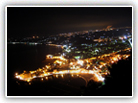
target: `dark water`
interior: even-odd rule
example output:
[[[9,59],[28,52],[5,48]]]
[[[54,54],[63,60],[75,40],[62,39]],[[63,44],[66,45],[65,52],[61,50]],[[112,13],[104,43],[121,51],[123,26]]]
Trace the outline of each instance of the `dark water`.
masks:
[[[50,46],[42,45],[19,45],[21,44],[16,45],[8,44],[7,47],[7,91],[9,96],[16,95],[16,96],[21,95],[25,96],[30,95],[45,95],[50,96],[55,95],[77,95],[78,91],[80,91],[80,86],[81,86],[85,85],[85,81],[82,79],[77,77],[73,77],[73,78],[69,75],[64,75],[64,79],[59,76],[59,78],[56,78],[52,76],[47,80],[44,80],[43,83],[40,79],[38,80],[33,81],[31,85],[29,85],[25,83],[19,84],[19,83],[14,77],[15,72],[21,73],[25,70],[26,71],[35,70],[44,66],[45,64],[46,66],[45,62],[42,62],[46,59],[46,55],[49,54],[53,54],[62,52],[62,51],[61,47]],[[34,91],[35,88],[35,93]],[[41,92],[44,91],[46,92]],[[77,84],[76,82],[77,80]]]
[[[43,66],[44,65],[42,61],[46,59],[46,55],[49,54],[53,54],[61,52],[63,50],[59,47],[50,46],[42,45],[33,45],[35,46],[31,45],[32,46],[26,45],[10,45],[10,43],[7,47],[7,56],[8,70],[10,70],[11,69],[16,71],[16,72],[20,71],[18,72],[25,70],[29,71],[30,70],[36,70],[38,68]]]

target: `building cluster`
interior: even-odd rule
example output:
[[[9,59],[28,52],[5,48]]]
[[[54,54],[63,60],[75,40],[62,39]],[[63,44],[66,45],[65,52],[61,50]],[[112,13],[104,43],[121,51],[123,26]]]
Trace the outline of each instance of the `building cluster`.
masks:
[[[105,29],[100,29],[84,31],[74,32],[65,33],[61,33],[56,35],[42,36],[34,35],[30,37],[20,38],[22,37],[12,38],[8,38],[7,41],[8,43],[13,44],[55,44],[62,45],[72,43],[78,40],[82,40],[84,41],[86,40],[87,42],[91,41],[98,42],[102,42],[114,39],[116,39],[131,38],[132,36],[132,28],[128,27],[122,28],[112,28],[109,26]]]

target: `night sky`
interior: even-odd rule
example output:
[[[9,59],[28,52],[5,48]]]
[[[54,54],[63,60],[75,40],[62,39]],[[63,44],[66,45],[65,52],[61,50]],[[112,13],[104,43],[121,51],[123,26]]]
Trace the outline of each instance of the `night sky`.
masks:
[[[98,29],[106,28],[108,25],[112,25],[113,27],[117,27],[132,26],[132,8],[130,7],[8,7],[7,12],[7,36],[10,37],[27,37],[35,35],[43,36],[56,34],[70,32],[87,30]]]

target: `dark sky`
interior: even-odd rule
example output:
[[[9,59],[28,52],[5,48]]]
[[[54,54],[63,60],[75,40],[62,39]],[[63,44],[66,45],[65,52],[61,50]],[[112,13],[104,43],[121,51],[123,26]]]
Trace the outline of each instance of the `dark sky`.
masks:
[[[8,37],[22,37],[36,35],[42,36],[61,33],[70,32],[87,30],[98,29],[106,28],[108,25],[112,25],[113,27],[117,27],[132,26],[132,8],[130,7],[8,7],[7,12],[7,33]]]

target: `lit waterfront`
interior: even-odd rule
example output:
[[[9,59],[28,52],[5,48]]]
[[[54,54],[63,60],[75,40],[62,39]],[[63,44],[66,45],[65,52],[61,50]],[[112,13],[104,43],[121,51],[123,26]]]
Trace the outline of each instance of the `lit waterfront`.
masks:
[[[122,50],[112,53],[90,58],[77,60],[73,62],[68,62],[69,60],[65,58],[63,57],[65,56],[58,56],[48,55],[47,54],[46,59],[54,59],[53,65],[54,64],[56,66],[63,67],[68,64],[69,70],[62,70],[58,71],[57,69],[53,69],[52,65],[45,65],[45,67],[40,68],[34,71],[25,72],[27,71],[25,71],[22,73],[21,74],[15,73],[15,78],[19,79],[20,80],[28,82],[30,86],[32,80],[36,78],[41,78],[41,80],[45,79],[48,80],[48,76],[53,75],[55,75],[58,79],[58,76],[64,77],[64,74],[71,74],[71,76],[77,75],[78,77],[81,74],[90,74],[94,76],[92,79],[97,82],[104,82],[105,78],[105,76],[110,74],[108,67],[112,66],[112,64],[116,63],[120,60],[122,59],[126,59],[131,55],[126,53],[129,51],[130,51],[131,48],[127,48],[127,49]],[[100,62],[96,63],[97,59]],[[127,52],[125,53],[121,54],[123,53],[121,52]],[[54,71],[49,71],[52,70]]]

